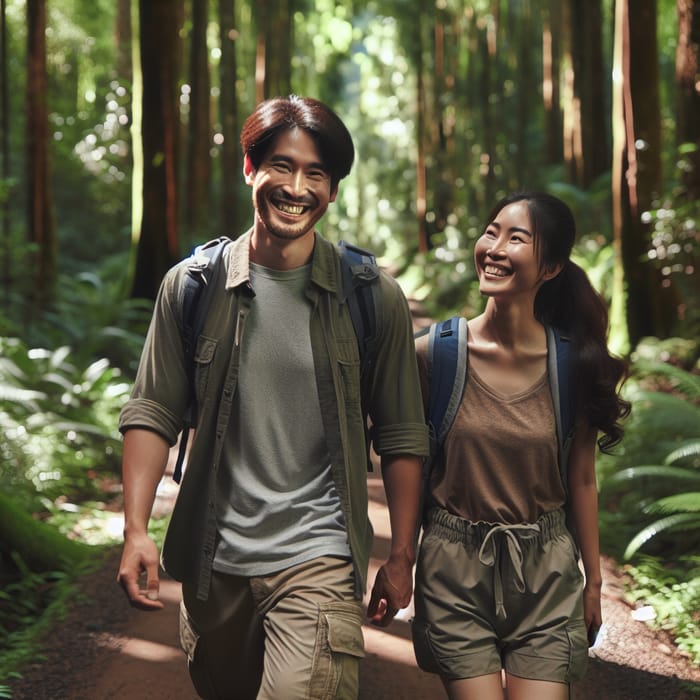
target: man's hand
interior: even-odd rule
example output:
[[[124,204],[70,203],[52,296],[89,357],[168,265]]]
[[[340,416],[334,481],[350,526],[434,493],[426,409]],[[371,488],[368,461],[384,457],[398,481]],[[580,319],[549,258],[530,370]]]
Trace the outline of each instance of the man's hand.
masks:
[[[117,580],[125,592],[132,606],[145,611],[154,611],[162,609],[164,605],[159,599],[159,577],[158,573],[159,561],[158,549],[154,541],[146,534],[135,536],[129,536],[125,541]],[[139,580],[145,572],[146,584],[145,590],[139,586]]]
[[[391,556],[378,571],[367,610],[367,614],[373,624],[384,627],[389,625],[398,611],[410,603],[413,587],[412,562],[407,555]]]

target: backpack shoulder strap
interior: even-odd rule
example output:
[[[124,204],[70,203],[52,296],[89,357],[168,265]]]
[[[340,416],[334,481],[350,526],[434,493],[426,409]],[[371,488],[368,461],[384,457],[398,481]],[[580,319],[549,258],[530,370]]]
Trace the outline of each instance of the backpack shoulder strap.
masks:
[[[428,334],[428,347],[427,366],[429,393],[427,415],[430,444],[430,453],[423,466],[420,510],[424,517],[427,506],[430,476],[434,462],[454,421],[455,416],[461,402],[466,384],[468,356],[467,335],[467,322],[465,318],[456,316],[434,324],[415,334],[416,338]],[[415,536],[417,541],[421,525],[419,521]]]
[[[572,388],[571,373],[571,344],[569,336],[558,329],[547,325],[548,361],[548,375],[555,416],[558,444],[559,459],[562,481],[568,493],[568,456],[573,437],[575,422],[575,406]]]
[[[213,272],[223,252],[232,239],[225,237],[220,237],[195,248],[188,262],[181,289],[182,327],[182,337],[188,369],[192,368],[193,357],[197,339],[202,329],[207,313],[210,300],[205,292],[212,277]]]
[[[428,364],[429,385],[428,422],[431,439],[431,457],[438,453],[453,422],[463,395],[467,373],[467,323],[465,318],[456,316],[441,322],[432,324],[429,329]]]
[[[379,269],[374,255],[370,252],[341,240],[338,244],[342,279],[342,301],[347,303],[357,338],[362,368],[370,361],[370,352],[371,344],[379,334],[379,325],[381,321],[381,311],[379,293]]]
[[[212,295],[208,292],[211,288],[210,282],[216,267],[225,249],[232,240],[226,237],[220,237],[195,248],[187,264],[186,271],[183,277],[180,295],[182,313],[181,322],[181,331],[185,363],[190,391],[190,401],[184,417],[184,423],[173,478],[178,484],[181,480],[182,470],[190,429],[196,422],[197,414],[194,387],[194,355],[199,337],[207,315]]]

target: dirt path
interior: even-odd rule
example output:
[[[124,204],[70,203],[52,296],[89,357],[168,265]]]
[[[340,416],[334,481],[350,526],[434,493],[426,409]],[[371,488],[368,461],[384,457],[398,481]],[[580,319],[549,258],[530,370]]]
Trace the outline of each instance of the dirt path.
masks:
[[[167,606],[161,612],[149,614],[131,610],[115,581],[118,556],[116,551],[111,553],[99,570],[81,581],[81,593],[67,617],[46,640],[45,660],[37,660],[13,686],[15,700],[195,700],[177,638],[177,616],[180,593],[179,585],[167,579],[162,582],[161,595]],[[621,583],[611,561],[604,560],[603,614],[608,628],[607,637],[591,662],[585,681],[576,688],[575,699],[582,700],[688,700],[700,698],[700,669],[691,667],[664,635],[655,634],[643,623],[632,620],[630,609],[621,598]],[[364,627],[367,656],[361,667],[361,700],[432,700],[444,697],[440,682],[417,668],[410,643],[409,608],[385,630]],[[388,519],[380,477],[376,473],[369,476],[370,514],[376,533],[370,576],[372,582],[378,564],[385,558],[389,543]]]

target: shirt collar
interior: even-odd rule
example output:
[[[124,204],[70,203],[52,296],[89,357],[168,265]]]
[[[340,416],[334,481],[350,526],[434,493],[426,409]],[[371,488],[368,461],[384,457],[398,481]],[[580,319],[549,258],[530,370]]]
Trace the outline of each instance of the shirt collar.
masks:
[[[316,233],[311,263],[311,282],[321,288],[332,293],[337,292],[340,288],[338,259],[334,244]],[[233,241],[228,252],[230,264],[227,275],[226,288],[230,289],[250,284],[249,262],[250,240],[252,231],[249,231]]]

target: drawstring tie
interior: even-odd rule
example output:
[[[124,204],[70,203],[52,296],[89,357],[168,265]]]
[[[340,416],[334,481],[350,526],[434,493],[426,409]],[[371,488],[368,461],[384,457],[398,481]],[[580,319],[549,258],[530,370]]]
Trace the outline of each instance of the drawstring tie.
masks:
[[[494,525],[485,535],[478,554],[479,560],[484,566],[494,566],[494,590],[496,605],[496,616],[504,620],[507,616],[504,603],[502,573],[500,562],[497,566],[497,548],[495,536],[500,533],[504,536],[509,557],[515,577],[517,591],[521,593],[525,591],[525,583],[522,569],[523,555],[519,540],[514,531],[528,530],[532,532],[540,532],[540,526],[536,523],[530,524],[517,524],[513,525],[501,524]]]

